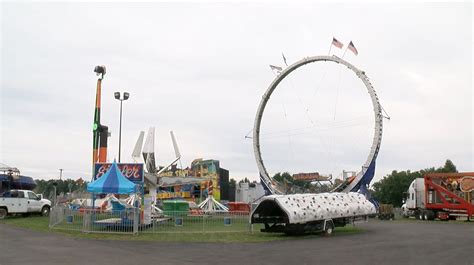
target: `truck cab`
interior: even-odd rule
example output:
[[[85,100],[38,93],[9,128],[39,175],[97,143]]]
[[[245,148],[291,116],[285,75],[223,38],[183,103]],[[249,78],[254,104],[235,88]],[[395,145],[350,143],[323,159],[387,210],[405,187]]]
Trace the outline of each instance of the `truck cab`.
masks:
[[[20,214],[27,215],[31,213],[40,213],[44,216],[50,215],[49,214],[51,206],[51,200],[43,199],[42,195],[36,195],[33,191],[27,190],[11,190],[2,194],[0,198],[0,219],[4,218],[10,214]]]
[[[425,187],[423,178],[416,178],[410,185],[408,191],[408,195],[406,201],[406,208],[411,209],[421,208],[425,206],[424,199]]]
[[[416,216],[417,209],[424,208],[425,204],[424,199],[425,201],[424,193],[425,191],[424,178],[417,178],[412,181],[406,193],[406,197],[404,203],[401,208],[402,208],[402,213],[404,217]]]

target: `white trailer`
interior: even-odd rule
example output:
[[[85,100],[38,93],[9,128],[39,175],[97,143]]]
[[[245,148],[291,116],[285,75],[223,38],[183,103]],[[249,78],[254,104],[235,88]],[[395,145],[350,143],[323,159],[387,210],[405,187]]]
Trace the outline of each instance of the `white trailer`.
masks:
[[[42,194],[38,195],[32,191],[26,190],[11,190],[8,192],[4,193],[3,197],[0,197],[0,219],[4,219],[7,215],[18,214],[28,215],[31,213],[40,213],[44,216],[48,216],[50,211],[51,205],[51,201],[42,198]]]
[[[363,220],[368,220],[369,215],[376,215],[376,210],[374,205],[365,198],[365,196],[359,193],[349,192],[351,193],[332,193],[310,194],[274,195],[264,197],[252,213],[251,220],[252,224],[259,223],[264,224],[265,228],[261,229],[262,232],[282,232],[288,234],[301,234],[307,232],[324,232],[329,236],[335,227],[341,226]]]

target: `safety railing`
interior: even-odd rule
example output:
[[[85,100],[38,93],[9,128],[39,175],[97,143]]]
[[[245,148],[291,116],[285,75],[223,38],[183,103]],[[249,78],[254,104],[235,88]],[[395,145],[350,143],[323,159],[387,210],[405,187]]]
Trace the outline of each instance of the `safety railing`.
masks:
[[[51,209],[49,227],[52,229],[78,231],[89,233],[125,233],[129,234],[146,233],[212,233],[235,232],[246,232],[251,231],[248,212],[215,212],[189,211],[165,211],[157,215],[149,215],[141,213],[140,208],[133,208],[117,211],[103,211],[88,209],[72,209],[61,206],[56,206]]]
[[[147,233],[211,233],[234,232],[248,232],[251,228],[249,221],[249,212],[243,212],[184,212],[180,211],[166,212],[159,216],[153,216],[148,225],[141,226],[140,232]]]
[[[67,208],[68,207],[54,206],[50,213],[50,221],[49,225],[50,229],[66,230],[87,232],[88,233],[122,233],[137,234],[140,221],[139,209],[133,208],[117,211],[113,211],[103,212],[98,210],[86,209],[80,209],[76,210]]]

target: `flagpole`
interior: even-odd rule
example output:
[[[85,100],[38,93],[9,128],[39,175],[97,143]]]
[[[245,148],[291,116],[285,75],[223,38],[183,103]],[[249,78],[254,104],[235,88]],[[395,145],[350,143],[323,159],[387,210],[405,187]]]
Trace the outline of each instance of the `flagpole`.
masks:
[[[341,58],[342,59],[343,59],[345,55],[349,45],[345,47],[347,48],[345,49],[343,54]]]
[[[288,67],[287,61],[285,56],[284,55],[283,51],[282,54],[283,60],[286,66]]]

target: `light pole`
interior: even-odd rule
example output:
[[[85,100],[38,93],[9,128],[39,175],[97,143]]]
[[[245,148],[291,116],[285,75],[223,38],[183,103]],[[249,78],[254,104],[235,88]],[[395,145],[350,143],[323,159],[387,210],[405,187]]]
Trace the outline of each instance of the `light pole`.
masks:
[[[120,164],[121,160],[121,137],[122,119],[122,102],[128,99],[129,98],[129,94],[128,92],[124,92],[123,95],[123,99],[120,92],[116,92],[114,93],[115,99],[116,99],[120,101],[120,118],[119,137],[119,148],[118,161]]]

